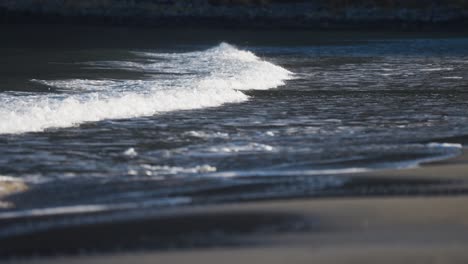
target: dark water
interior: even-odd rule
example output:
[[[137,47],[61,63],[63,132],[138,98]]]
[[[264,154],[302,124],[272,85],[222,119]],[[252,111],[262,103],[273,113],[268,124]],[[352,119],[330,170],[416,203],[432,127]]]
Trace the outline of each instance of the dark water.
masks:
[[[29,191],[4,198],[10,205],[0,210],[0,236],[60,226],[144,216],[156,213],[163,207],[300,196],[345,195],[349,172],[417,166],[421,162],[448,158],[460,154],[461,145],[445,144],[440,138],[468,135],[468,38],[461,36],[416,36],[352,33],[319,34],[311,32],[197,32],[192,37],[180,32],[120,29],[79,29],[66,33],[58,29],[7,29],[7,41],[2,44],[0,74],[0,173],[2,181],[21,181],[29,186]]]

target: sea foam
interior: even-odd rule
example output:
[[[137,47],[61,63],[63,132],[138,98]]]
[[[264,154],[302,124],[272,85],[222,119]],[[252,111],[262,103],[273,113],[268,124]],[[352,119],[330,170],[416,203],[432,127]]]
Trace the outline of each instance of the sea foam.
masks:
[[[249,97],[240,90],[276,88],[292,77],[292,73],[281,67],[261,59],[251,52],[238,49],[230,44],[222,43],[216,47],[203,51],[183,53],[135,53],[139,62],[120,61],[100,62],[89,62],[88,66],[113,69],[117,68],[132,71],[140,72],[153,76],[142,80],[124,80],[106,79],[98,80],[78,79],[56,80],[30,80],[66,91],[58,95],[48,94],[15,96],[6,94],[0,94],[0,134],[9,134],[29,132],[39,132],[49,128],[60,128],[74,126],[87,122],[93,122],[109,119],[130,118],[155,115],[163,112],[221,106],[226,103],[237,103],[246,101]],[[159,75],[151,75],[155,71]]]

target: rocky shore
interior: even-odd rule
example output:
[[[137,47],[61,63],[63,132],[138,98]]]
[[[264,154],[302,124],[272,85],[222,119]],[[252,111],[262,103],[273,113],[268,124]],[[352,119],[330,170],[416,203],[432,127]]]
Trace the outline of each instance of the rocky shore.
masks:
[[[331,0],[327,1],[313,0],[306,1],[262,0],[181,0],[177,1],[165,0],[83,0],[79,1],[65,0],[2,0],[0,4],[0,23],[34,23],[39,22],[60,23],[97,24],[157,26],[228,27],[257,28],[329,28],[422,29],[444,28],[464,30],[468,24],[468,0],[428,0],[424,1],[410,0],[387,0],[383,1],[369,0]]]

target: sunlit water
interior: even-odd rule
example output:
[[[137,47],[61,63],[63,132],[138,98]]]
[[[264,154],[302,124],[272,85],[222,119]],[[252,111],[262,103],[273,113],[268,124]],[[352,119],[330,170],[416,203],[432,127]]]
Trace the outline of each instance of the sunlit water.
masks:
[[[374,39],[356,42],[338,41],[332,44],[284,45],[260,45],[217,43],[206,45],[181,43],[169,47],[157,48],[50,50],[39,56],[35,50],[8,49],[4,51],[7,62],[34,60],[34,67],[26,74],[4,67],[3,82],[0,87],[0,181],[24,181],[31,189],[27,192],[6,198],[14,207],[0,209],[0,220],[10,223],[0,230],[0,236],[60,225],[101,221],[138,215],[142,217],[154,208],[318,194],[343,187],[347,180],[343,174],[381,169],[413,167],[424,161],[445,159],[459,154],[461,146],[457,144],[445,144],[438,139],[468,134],[468,38],[428,39],[414,39]],[[48,217],[45,222],[27,222],[38,217]]]

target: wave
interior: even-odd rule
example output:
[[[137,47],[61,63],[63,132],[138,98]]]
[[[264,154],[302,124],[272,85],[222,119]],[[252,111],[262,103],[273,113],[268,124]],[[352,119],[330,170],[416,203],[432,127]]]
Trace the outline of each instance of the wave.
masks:
[[[225,42],[215,47],[204,51],[181,53],[147,53],[138,52],[134,54],[144,59],[145,63],[124,61],[106,62],[89,62],[89,66],[113,69],[117,68],[151,74],[155,72],[159,73],[148,79],[140,80],[115,80],[111,79],[99,80],[76,79],[60,80],[31,80],[42,84],[58,88],[70,92],[59,95],[35,95],[15,96],[0,93],[0,134],[10,134],[30,132],[39,132],[49,128],[59,128],[75,126],[87,122],[93,122],[108,119],[130,118],[153,115],[163,112],[221,106],[226,103],[237,103],[246,101],[249,97],[240,90],[261,89],[271,89],[279,86],[292,77],[292,73],[281,67],[261,59],[251,52],[241,50]]]

